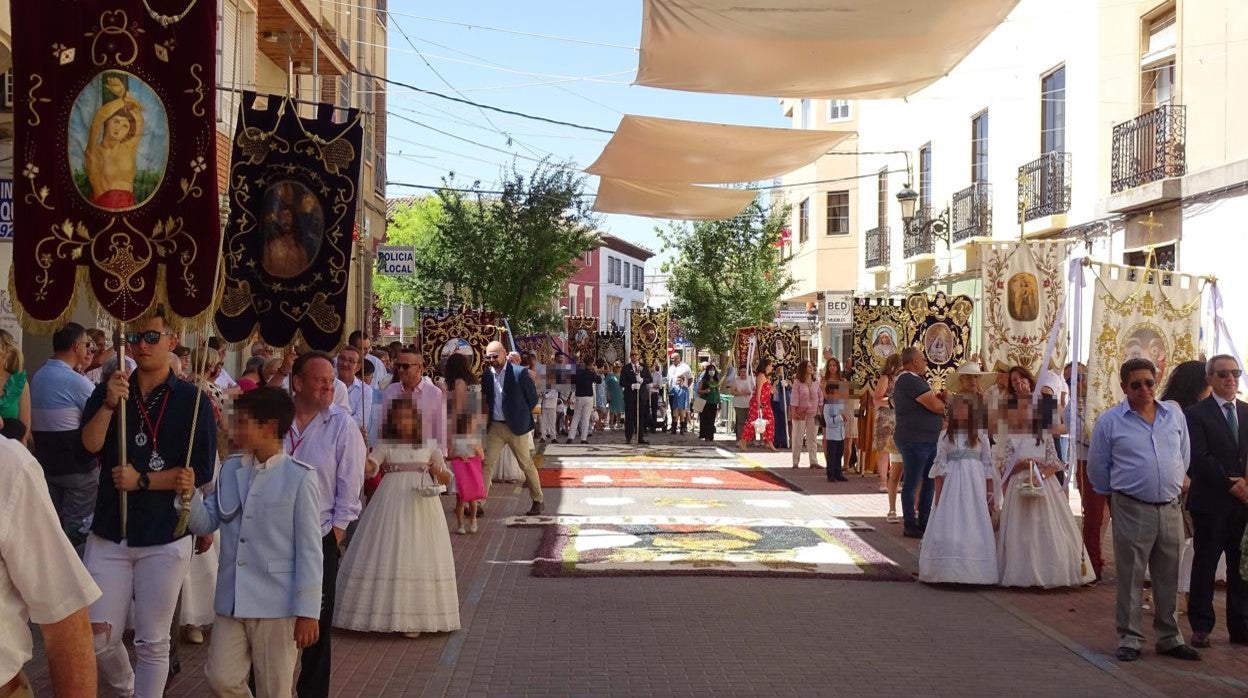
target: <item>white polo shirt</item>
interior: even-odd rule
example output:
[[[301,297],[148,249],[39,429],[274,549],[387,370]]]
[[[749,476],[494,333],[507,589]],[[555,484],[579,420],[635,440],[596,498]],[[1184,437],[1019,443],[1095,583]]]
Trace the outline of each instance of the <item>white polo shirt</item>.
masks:
[[[17,441],[0,438],[0,683],[14,677],[33,656],[33,644],[28,622],[44,625],[55,623],[88,606],[100,597],[101,593],[65,536],[49,496],[41,467],[32,455]]]

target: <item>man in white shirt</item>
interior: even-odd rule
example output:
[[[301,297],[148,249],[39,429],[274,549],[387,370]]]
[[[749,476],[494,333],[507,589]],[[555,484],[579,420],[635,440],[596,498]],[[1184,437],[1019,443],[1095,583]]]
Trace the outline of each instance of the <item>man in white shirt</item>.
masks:
[[[218,337],[210,337],[207,342],[208,346],[215,354],[208,358],[218,358],[218,367],[213,383],[225,391],[231,390],[237,388],[237,384],[225,367],[227,356],[226,348]]]
[[[353,347],[347,346],[342,349],[337,358],[337,380],[345,386],[347,394],[347,409],[369,444],[375,444],[378,431],[376,427],[378,408],[379,404],[377,394],[372,387],[359,378],[357,372],[361,365],[360,353]]]
[[[388,382],[391,377],[381,360],[371,354],[371,340],[360,330],[355,330],[349,335],[348,345],[354,347],[363,359],[372,363],[374,368],[373,379],[369,384],[373,389],[380,390],[382,385]]]
[[[692,368],[681,356],[677,355],[673,357],[671,367],[668,372],[668,384],[669,390],[677,384],[677,380],[682,377],[685,379],[685,385],[693,385],[693,375]]]
[[[28,623],[32,621],[41,627],[54,696],[95,696],[97,691],[96,665],[88,606],[102,595],[63,533],[45,486],[43,472],[33,456],[16,441],[0,438],[0,696],[32,695],[21,667],[33,657],[33,642]]]
[[[749,403],[755,387],[755,380],[747,367],[743,364],[739,366],[731,366],[725,380],[732,396],[734,429],[737,441],[741,441],[743,429],[748,417]]]

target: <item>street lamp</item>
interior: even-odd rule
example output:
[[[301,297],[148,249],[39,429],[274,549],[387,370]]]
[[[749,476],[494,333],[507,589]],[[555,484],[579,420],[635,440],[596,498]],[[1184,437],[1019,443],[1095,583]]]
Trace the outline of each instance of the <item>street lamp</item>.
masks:
[[[919,196],[911,187],[910,183],[906,182],[896,196],[900,206],[902,219],[906,230],[909,230],[911,223],[915,216],[915,210]]]

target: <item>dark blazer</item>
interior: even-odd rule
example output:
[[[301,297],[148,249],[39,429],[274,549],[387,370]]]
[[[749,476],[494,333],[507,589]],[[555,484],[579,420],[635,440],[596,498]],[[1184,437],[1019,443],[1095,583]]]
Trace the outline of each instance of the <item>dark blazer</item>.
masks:
[[[632,363],[625,363],[621,370],[620,379],[620,384],[624,391],[626,397],[630,395],[634,397],[638,394],[633,388],[633,385],[639,381],[643,384],[643,390],[645,390],[645,386],[653,383],[651,371],[647,370],[644,364],[637,364],[640,368],[640,377],[634,372]]]
[[[535,385],[527,370],[521,366],[508,363],[503,388],[503,412],[505,420],[512,433],[519,436],[534,430],[532,411],[538,403],[538,397]],[[487,413],[487,418],[492,419],[495,395],[495,374],[492,368],[487,367],[482,378],[482,394]]]
[[[1228,492],[1231,486],[1230,477],[1245,477],[1245,460],[1248,456],[1248,403],[1235,400],[1239,432],[1237,445],[1223,411],[1214,397],[1211,396],[1187,408],[1185,412],[1190,438],[1190,456],[1188,472],[1191,482],[1188,499],[1188,510],[1198,513],[1229,513],[1246,506]]]

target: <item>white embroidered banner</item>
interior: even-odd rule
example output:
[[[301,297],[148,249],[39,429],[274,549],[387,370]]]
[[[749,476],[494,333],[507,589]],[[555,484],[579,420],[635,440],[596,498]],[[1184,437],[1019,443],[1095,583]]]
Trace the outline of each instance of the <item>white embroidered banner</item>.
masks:
[[[1004,369],[1017,365],[1025,367],[1035,376],[1039,373],[1047,341],[1055,324],[1060,325],[1064,322],[1066,286],[1064,263],[1069,251],[1069,241],[988,243],[981,246],[982,274],[984,283],[983,344],[984,370]],[[1059,373],[1066,360],[1067,347],[1065,333],[1060,331],[1050,363]]]
[[[1125,359],[1138,357],[1149,359],[1157,368],[1157,392],[1159,396],[1170,369],[1180,363],[1198,358],[1202,277],[1093,262],[1090,267],[1096,277],[1091,328],[1086,415],[1083,421],[1085,431],[1090,431],[1097,417],[1105,410],[1123,399],[1118,372]]]

